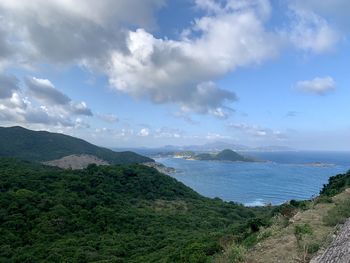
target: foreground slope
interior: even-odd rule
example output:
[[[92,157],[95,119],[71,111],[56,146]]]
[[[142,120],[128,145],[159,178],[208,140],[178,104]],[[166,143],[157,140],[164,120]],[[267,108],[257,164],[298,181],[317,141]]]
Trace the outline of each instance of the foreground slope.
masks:
[[[215,199],[205,198],[171,177],[158,173],[155,169],[140,165],[97,166],[91,164],[87,169],[77,171],[67,170],[6,158],[0,158],[0,262],[208,262],[229,243],[233,240],[233,234],[249,233],[251,220],[266,213],[268,208],[253,209]]]
[[[50,161],[74,154],[83,154],[92,155],[97,157],[112,164],[121,164],[134,163],[151,162],[154,160],[132,152],[115,152],[111,150],[93,145],[81,139],[62,134],[46,132],[47,131],[33,131],[18,126],[6,128],[4,127],[0,127],[0,157],[15,157],[26,160],[35,161]]]
[[[350,218],[350,170],[349,172],[331,177],[328,184],[323,187],[320,194],[317,198],[307,201],[292,201],[288,204],[284,204],[275,208],[275,216],[272,220],[272,225],[259,231],[255,238],[250,238],[250,242],[246,242],[238,247],[229,247],[225,253],[220,263],[244,262],[255,263],[272,263],[279,262],[288,263],[309,262],[313,258],[313,263],[344,262],[350,262],[350,252],[348,244],[350,237],[349,224],[342,228],[340,226]],[[239,258],[237,258],[237,251],[239,251]],[[338,233],[339,229],[343,230]],[[234,250],[235,254],[231,255]]]

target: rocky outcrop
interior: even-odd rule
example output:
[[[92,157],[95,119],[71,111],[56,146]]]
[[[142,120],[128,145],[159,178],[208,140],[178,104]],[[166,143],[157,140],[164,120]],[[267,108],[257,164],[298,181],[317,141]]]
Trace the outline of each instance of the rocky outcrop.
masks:
[[[46,162],[44,162],[45,165],[54,166],[56,166],[65,169],[74,169],[72,170],[82,169],[86,168],[89,164],[104,165],[109,165],[109,163],[92,155],[89,155],[83,154],[81,155],[70,155],[59,159]]]
[[[158,172],[169,175],[169,174],[174,173],[176,172],[175,168],[169,167],[166,166],[160,163],[154,162],[145,162],[147,163],[142,163],[146,166],[154,168],[157,170],[158,170]]]
[[[320,255],[310,261],[310,263],[349,263],[350,261],[350,219],[348,219],[345,223],[340,230],[338,235],[335,238],[328,248]]]

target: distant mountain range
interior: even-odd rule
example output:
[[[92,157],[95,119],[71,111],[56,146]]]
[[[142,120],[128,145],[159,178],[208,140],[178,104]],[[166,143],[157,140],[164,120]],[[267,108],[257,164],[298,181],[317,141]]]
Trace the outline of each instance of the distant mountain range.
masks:
[[[23,128],[23,127],[16,126],[14,127],[0,127],[0,157],[16,157],[24,160],[45,162],[59,159],[71,155],[77,155],[82,154],[95,156],[96,157],[111,164],[126,164],[135,163],[154,162],[151,158],[146,157],[130,151],[118,152],[91,144],[81,139],[66,135],[44,131],[35,131]]]

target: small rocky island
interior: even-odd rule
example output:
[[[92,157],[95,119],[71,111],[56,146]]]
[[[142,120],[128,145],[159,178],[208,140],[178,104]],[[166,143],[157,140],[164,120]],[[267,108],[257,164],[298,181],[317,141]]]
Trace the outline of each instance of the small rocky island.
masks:
[[[337,165],[331,163],[315,162],[310,162],[312,163],[307,163],[303,164],[306,166],[313,167],[323,167],[327,168],[328,167],[333,167]]]

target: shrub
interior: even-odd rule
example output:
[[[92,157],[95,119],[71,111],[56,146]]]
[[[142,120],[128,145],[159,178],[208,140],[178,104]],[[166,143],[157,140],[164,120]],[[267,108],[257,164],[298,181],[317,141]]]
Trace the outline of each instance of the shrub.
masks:
[[[224,254],[219,257],[219,258],[214,261],[217,263],[224,263],[228,262],[233,263],[243,262],[245,259],[245,255],[246,251],[244,247],[235,245],[232,245],[226,250]]]
[[[324,221],[326,225],[333,226],[344,223],[349,216],[350,218],[350,200],[346,200],[337,205],[328,211],[328,213],[324,216],[323,221]]]
[[[301,241],[305,235],[312,235],[313,231],[310,225],[308,224],[303,224],[301,225],[296,225],[294,231],[294,233],[298,241]]]
[[[333,203],[333,201],[331,197],[330,196],[322,195],[318,197],[315,201],[316,204],[323,203]]]

